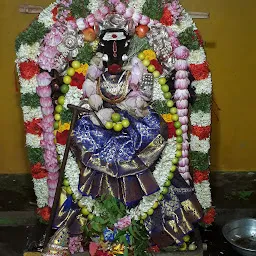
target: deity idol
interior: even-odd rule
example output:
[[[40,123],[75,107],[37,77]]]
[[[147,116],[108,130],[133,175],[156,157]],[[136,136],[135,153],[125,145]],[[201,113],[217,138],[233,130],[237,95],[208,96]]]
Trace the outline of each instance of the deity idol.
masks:
[[[136,56],[128,57],[129,45],[134,32],[134,25],[118,14],[109,14],[99,28],[99,42],[98,51],[91,61],[87,76],[83,85],[84,98],[80,105],[88,111],[77,120],[71,135],[71,151],[75,156],[80,170],[79,191],[83,197],[96,198],[105,195],[110,195],[122,202],[130,212],[135,214],[138,209],[140,202],[150,199],[155,193],[161,196],[159,182],[161,178],[161,171],[157,176],[152,174],[163,152],[168,146],[168,131],[166,122],[154,109],[151,104],[153,89],[154,77]],[[152,242],[162,248],[175,243],[181,244],[184,236],[193,230],[193,223],[197,222],[202,216],[202,211],[200,205],[195,196],[193,188],[187,184],[178,171],[175,171],[162,199],[152,213],[149,213],[144,223]],[[71,235],[77,235],[81,233],[79,218],[80,208],[72,200],[65,196],[63,191],[54,223],[55,228],[67,226]],[[151,27],[152,35],[156,31],[161,42],[165,34],[164,26]],[[170,63],[164,63],[163,59],[166,74],[171,73]],[[164,55],[166,50],[159,44],[156,48]]]

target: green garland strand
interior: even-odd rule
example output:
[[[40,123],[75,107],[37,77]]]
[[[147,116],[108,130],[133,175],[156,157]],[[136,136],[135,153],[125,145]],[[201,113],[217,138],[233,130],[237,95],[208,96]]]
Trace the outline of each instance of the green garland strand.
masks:
[[[195,101],[192,105],[192,107],[191,107],[193,112],[203,111],[203,112],[207,113],[211,111],[211,95],[205,94],[200,94],[196,96],[196,100]]]
[[[91,45],[89,43],[85,43],[85,45],[81,48],[80,48],[77,56],[76,59],[77,60],[82,63],[84,63],[82,64],[88,63],[89,65],[90,61],[94,55],[93,49]]]
[[[152,19],[156,20],[160,20],[162,16],[163,12],[163,5],[161,1],[157,0],[146,0],[146,1],[143,6],[142,13],[142,14],[147,16],[151,18]]]
[[[62,124],[66,123],[71,122],[72,118],[72,113],[70,109],[62,109],[64,110],[60,113],[61,117],[61,122]]]
[[[209,155],[207,154],[195,151],[191,151],[190,154],[191,164],[194,169],[202,171],[207,170],[209,167]]]
[[[153,108],[159,115],[164,114],[169,114],[170,112],[170,108],[167,106],[165,101],[157,100],[153,102],[151,106],[153,107]]]
[[[21,105],[22,107],[26,106],[30,106],[31,108],[35,108],[40,107],[40,99],[38,95],[34,93],[25,93],[27,94],[22,94],[21,97]]]
[[[72,16],[74,16],[76,18],[85,17],[89,14],[89,10],[88,10],[87,6],[89,2],[89,0],[73,0],[71,5],[70,8]]]
[[[42,163],[44,163],[43,153],[43,149],[41,148],[33,148],[29,146],[27,146],[28,158],[31,164],[33,165],[39,162]]]
[[[180,42],[180,44],[185,46],[190,50],[198,50],[200,47],[200,42],[199,42],[196,34],[193,29],[193,27],[190,27],[185,30],[185,31],[180,34],[179,34],[178,38]]]
[[[22,44],[26,44],[31,45],[41,40],[45,35],[48,30],[49,29],[45,28],[44,24],[37,21],[34,21],[28,28],[28,29],[23,32],[16,38],[15,45],[16,52],[18,51],[21,45]]]

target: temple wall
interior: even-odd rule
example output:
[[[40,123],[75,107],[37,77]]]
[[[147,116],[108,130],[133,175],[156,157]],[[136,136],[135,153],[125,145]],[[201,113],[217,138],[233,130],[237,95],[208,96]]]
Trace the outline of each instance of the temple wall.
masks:
[[[212,17],[208,20],[198,20],[197,24],[206,43],[206,49],[214,82],[213,87],[215,104],[213,106],[213,113],[212,149],[211,154],[212,170],[221,171],[256,171],[255,153],[256,149],[256,137],[254,133],[256,122],[256,115],[254,115],[256,87],[254,83],[256,51],[254,46],[256,37],[255,31],[256,19],[255,11],[256,7],[256,2],[252,0],[243,1],[235,0],[231,1],[227,0],[181,0],[186,10],[210,12]],[[29,168],[24,147],[25,139],[23,125],[22,114],[19,104],[20,96],[15,87],[14,42],[17,35],[30,24],[34,16],[18,13],[18,6],[24,3],[37,4],[46,6],[52,1],[46,0],[11,0],[0,0],[0,6],[1,12],[0,17],[1,31],[0,50],[1,106],[0,110],[1,118],[0,149],[0,173],[29,173]]]

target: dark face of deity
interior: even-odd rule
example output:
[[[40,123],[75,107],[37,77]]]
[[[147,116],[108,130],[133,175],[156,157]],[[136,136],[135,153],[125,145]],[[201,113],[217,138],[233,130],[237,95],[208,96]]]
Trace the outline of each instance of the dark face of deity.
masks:
[[[110,30],[105,30],[100,37],[99,49],[98,50],[104,54],[103,57],[103,61],[105,68],[107,68],[109,73],[112,74],[118,74],[122,72],[122,68],[123,64],[127,59],[127,54],[126,56],[129,46],[130,38],[128,34],[127,34],[125,30],[109,29]]]

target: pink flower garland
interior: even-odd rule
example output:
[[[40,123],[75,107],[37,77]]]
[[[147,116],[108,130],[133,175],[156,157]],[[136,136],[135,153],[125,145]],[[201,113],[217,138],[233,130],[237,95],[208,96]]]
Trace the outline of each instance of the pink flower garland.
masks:
[[[149,26],[160,22],[158,21],[153,20],[148,17],[137,12],[132,8],[130,7],[126,8],[125,4],[121,2],[118,0],[114,1],[111,1],[111,4],[113,4],[115,8],[116,13],[123,15],[126,19],[131,20],[133,20],[135,26],[139,24],[144,25],[149,25]],[[103,21],[107,14],[111,13],[111,12],[110,8],[106,6],[102,6],[101,8],[94,13],[89,15],[85,18],[79,18],[76,22],[77,25],[79,30],[83,30],[89,27],[92,27],[98,23]]]
[[[40,98],[41,110],[42,110],[43,118],[41,122],[41,126],[43,131],[43,140],[40,141],[41,147],[44,148],[44,154],[45,166],[48,172],[48,181],[47,179],[49,195],[48,200],[48,204],[51,208],[52,206],[56,189],[58,181],[58,172],[59,168],[57,158],[56,147],[54,141],[55,137],[53,133],[54,129],[53,127],[54,119],[53,114],[54,110],[51,97],[51,87],[50,85],[52,78],[46,71],[37,75],[38,87],[35,89]]]
[[[182,155],[179,161],[178,169],[181,175],[185,180],[189,184],[192,178],[189,172],[189,159],[188,157],[189,153],[188,130],[188,103],[189,93],[188,88],[190,81],[188,78],[188,70],[187,72],[188,66],[187,59],[189,56],[189,50],[184,46],[178,46],[174,51],[174,55],[177,60],[175,64],[175,68],[177,72],[175,77],[175,81],[174,85],[176,90],[174,96],[176,103],[177,108],[177,112],[179,116],[179,120],[182,124],[181,128],[183,133],[182,135],[183,139],[182,148]]]

